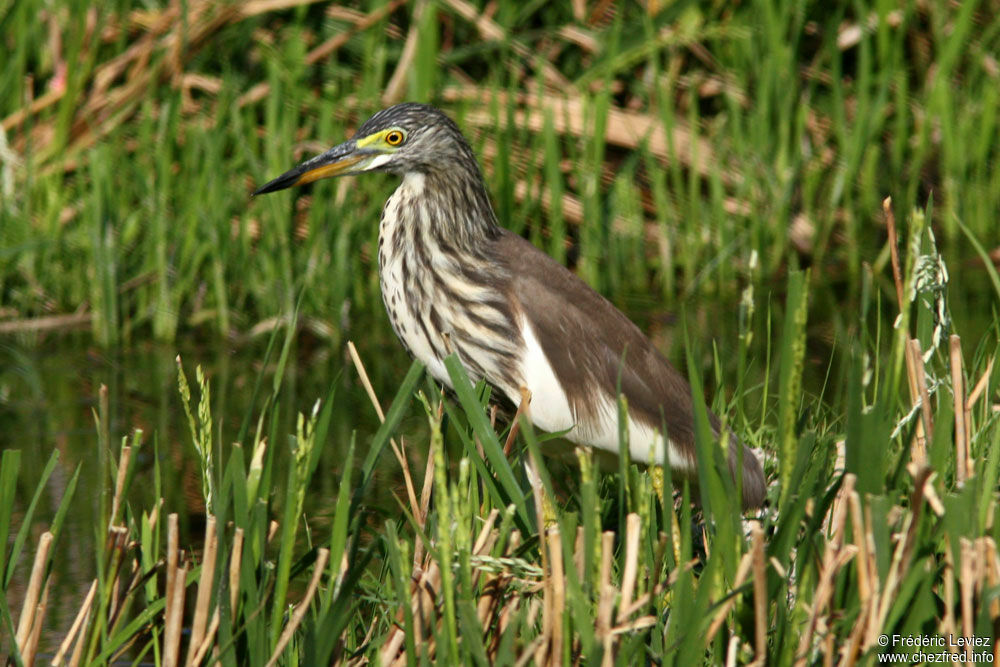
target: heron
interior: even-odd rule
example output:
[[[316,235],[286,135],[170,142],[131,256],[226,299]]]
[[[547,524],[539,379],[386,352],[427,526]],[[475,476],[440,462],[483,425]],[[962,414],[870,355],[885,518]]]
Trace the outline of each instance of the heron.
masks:
[[[474,152],[454,121],[434,106],[406,102],[378,111],[359,127],[354,137],[296,166],[254,191],[255,196],[331,177],[385,171],[402,179],[383,207],[379,224],[378,265],[381,292],[391,326],[408,353],[422,362],[437,381],[452,388],[443,360],[454,352],[473,381],[485,380],[494,390],[524,412],[537,429],[562,435],[576,444],[617,454],[619,450],[619,394],[625,397],[629,457],[651,465],[668,465],[674,474],[697,480],[694,399],[688,382],[628,317],[575,274],[526,240],[500,225]],[[720,420],[708,410],[712,434],[728,443],[728,467],[740,492],[743,510],[762,506],[766,493],[765,474],[755,453],[728,430],[722,434]]]

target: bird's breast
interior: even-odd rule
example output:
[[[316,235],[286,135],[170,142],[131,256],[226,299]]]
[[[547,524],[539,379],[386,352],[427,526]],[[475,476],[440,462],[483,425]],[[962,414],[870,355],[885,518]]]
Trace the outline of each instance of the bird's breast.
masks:
[[[474,382],[485,378],[513,399],[519,394],[518,360],[520,354],[519,337],[502,284],[480,257],[474,257],[448,244],[447,236],[433,226],[441,223],[423,195],[422,182],[405,179],[385,205],[380,224],[378,257],[382,297],[393,329],[410,354],[423,362],[438,381],[452,386],[442,359],[456,353]],[[468,270],[481,264],[482,271]]]
[[[401,208],[407,206],[410,193],[402,185],[386,203],[381,217],[378,248],[380,286],[384,304],[393,330],[410,355],[422,361],[434,378],[447,383],[448,377],[442,361],[447,354],[445,332],[431,321],[432,304],[421,275],[425,270],[419,257],[419,249],[415,249],[412,234],[401,214]]]

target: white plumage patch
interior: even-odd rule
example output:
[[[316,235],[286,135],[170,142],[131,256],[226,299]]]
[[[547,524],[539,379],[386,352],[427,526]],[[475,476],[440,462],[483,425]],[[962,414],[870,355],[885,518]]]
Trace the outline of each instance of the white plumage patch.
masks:
[[[521,321],[521,332],[525,347],[521,372],[526,388],[531,392],[530,417],[533,424],[543,430],[553,432],[569,430],[565,437],[576,443],[599,448],[617,454],[619,449],[618,406],[611,395],[600,395],[597,399],[601,404],[595,412],[597,418],[588,424],[579,422],[560,383],[531,326],[522,316]],[[677,447],[665,442],[660,432],[628,417],[629,452],[632,459],[640,462],[662,464],[666,453],[672,469],[692,470],[691,462],[680,454]],[[515,403],[520,400],[519,394],[507,392]]]
[[[531,326],[522,315],[520,325],[522,338],[525,346],[522,361],[521,375],[526,387],[531,393],[530,415],[532,423],[546,431],[561,431],[574,427],[576,420],[569,404],[568,399]],[[519,395],[509,396],[516,402],[520,399]]]
[[[385,164],[392,158],[392,154],[382,154],[374,157],[364,166],[364,171],[369,171],[377,169],[381,167]]]
[[[417,196],[423,193],[426,178],[423,173],[415,171],[409,171],[404,174],[401,187],[406,187],[412,196]],[[379,156],[388,158],[390,156]]]

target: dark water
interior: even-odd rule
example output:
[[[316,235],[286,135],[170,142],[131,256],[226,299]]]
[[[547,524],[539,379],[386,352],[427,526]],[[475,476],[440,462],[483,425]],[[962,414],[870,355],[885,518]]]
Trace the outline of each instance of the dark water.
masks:
[[[22,457],[10,540],[23,523],[24,514],[53,450],[60,458],[35,510],[29,537],[7,596],[16,623],[39,535],[50,527],[73,472],[80,466],[80,479],[54,552],[47,628],[68,629],[96,571],[95,557],[100,501],[100,440],[95,422],[101,385],[107,386],[112,452],[117,460],[122,437],[143,430],[136,475],[128,497],[137,514],[155,507],[154,461],[158,461],[164,512],[180,514],[183,546],[199,546],[204,512],[196,453],[178,389],[176,356],[180,355],[196,401],[195,367],[200,363],[210,380],[215,436],[225,453],[235,440],[245,418],[252,421],[244,446],[250,449],[258,418],[272,389],[277,363],[266,363],[267,338],[235,346],[217,342],[170,345],[134,344],[119,350],[103,350],[83,334],[62,337],[42,344],[0,340],[0,450],[19,449]],[[347,356],[323,343],[300,334],[286,366],[276,407],[277,433],[287,435],[286,441],[268,442],[275,451],[276,479],[283,483],[297,415],[333,393],[333,419],[306,502],[306,512],[317,539],[323,539],[353,430],[361,457],[379,422]],[[357,344],[385,408],[394,396],[392,379],[401,380],[411,362],[393,341],[372,338]],[[396,507],[391,494],[400,484],[399,465],[392,456],[384,456],[377,473],[378,483],[371,485],[367,504],[375,508]],[[410,464],[422,471],[426,419],[415,404],[401,427],[413,438]],[[52,653],[59,636],[43,637],[42,650]],[[262,387],[255,401],[253,391],[259,381]],[[284,496],[279,487],[272,497]]]

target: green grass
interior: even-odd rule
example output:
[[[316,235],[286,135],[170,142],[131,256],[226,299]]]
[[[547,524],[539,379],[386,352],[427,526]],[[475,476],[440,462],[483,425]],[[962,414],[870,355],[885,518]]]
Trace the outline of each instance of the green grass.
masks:
[[[247,17],[199,4],[192,9],[179,72],[193,87],[174,86],[170,48],[155,41],[147,62],[130,61],[150,83],[133,93],[126,77],[107,79],[107,63],[142,33],[87,40],[68,29],[57,62],[33,2],[10,4],[0,16],[17,54],[3,71],[1,111],[10,145],[24,167],[6,161],[8,186],[0,212],[3,234],[2,304],[9,318],[88,311],[96,340],[106,343],[149,336],[169,342],[193,326],[236,335],[292,307],[302,292],[304,318],[316,318],[334,345],[344,342],[337,316],[348,304],[362,331],[379,308],[372,254],[378,211],[392,183],[378,177],[320,184],[293,208],[288,194],[251,202],[251,189],[304,156],[340,141],[375,108],[403,50],[388,28],[420,34],[420,45],[398,97],[430,100],[445,106],[463,125],[483,159],[500,218],[562,258],[568,246],[579,273],[614,301],[642,314],[651,298],[670,311],[700,295],[733,302],[745,281],[776,289],[785,268],[808,261],[818,294],[812,309],[859,302],[863,263],[883,265],[880,199],[891,193],[899,215],[934,199],[933,220],[952,266],[972,258],[961,224],[988,249],[999,241],[994,212],[998,209],[996,76],[989,64],[1000,38],[998,25],[973,11],[904,10],[881,22],[873,20],[886,8],[808,13],[794,4],[755,4],[722,14],[695,4],[675,3],[654,18],[629,5],[595,23],[577,22],[565,8],[503,9],[493,19],[510,42],[485,41],[445,3],[431,5],[433,20],[411,25],[406,11],[393,12],[347,38],[339,49],[307,67],[304,52],[353,28],[351,14],[314,7]],[[19,122],[12,115],[51,88],[56,65],[72,63],[59,99]],[[56,25],[77,25],[92,11],[100,22],[127,20],[128,13],[68,3]],[[618,109],[632,109],[664,132],[621,138]],[[983,291],[963,284],[951,300],[960,318],[983,310]],[[597,42],[594,52],[548,34],[558,26],[575,26]],[[532,87],[537,80],[562,82],[569,108]],[[860,19],[860,41],[841,49],[835,41]],[[517,127],[519,112],[533,114],[538,130]],[[832,318],[837,336],[853,330],[849,319]],[[576,201],[583,218],[567,212],[565,196]],[[262,96],[243,97],[256,84],[268,86]],[[701,140],[693,150],[678,143],[691,135]],[[553,52],[549,60],[530,55],[545,46]],[[761,266],[753,276],[748,268],[752,252]],[[186,38],[181,23],[165,36]],[[382,16],[378,2],[360,12]],[[219,27],[204,27],[217,14]]]
[[[732,502],[726,469],[705,421],[698,432],[703,519],[693,523],[687,484],[676,503],[656,473],[624,463],[622,474],[599,474],[583,452],[577,473],[553,475],[527,422],[510,462],[490,421],[484,387],[472,387],[455,358],[447,364],[457,388],[456,403],[443,402],[417,362],[402,381],[381,429],[374,434],[359,470],[354,471],[355,444],[351,444],[329,523],[312,530],[302,502],[318,461],[317,445],[327,440],[333,394],[300,417],[294,437],[266,432],[285,390],[280,384],[243,443],[223,447],[215,434],[227,435],[211,412],[209,382],[199,370],[194,390],[178,365],[181,396],[190,409],[191,441],[201,454],[202,494],[219,542],[191,544],[192,554],[181,558],[189,599],[205,579],[209,551],[218,550],[201,614],[212,621],[208,644],[224,664],[264,664],[272,654],[289,664],[397,657],[411,665],[428,658],[446,663],[593,662],[609,651],[623,665],[654,658],[670,663],[721,662],[732,650],[741,662],[760,657],[775,664],[856,657],[873,660],[879,634],[993,636],[1000,576],[994,511],[1000,467],[1000,430],[990,401],[992,378],[968,412],[971,475],[959,482],[947,345],[927,346],[932,433],[919,432],[920,411],[910,411],[902,375],[892,364],[869,366],[871,349],[852,344],[846,416],[788,389],[803,372],[794,358],[807,339],[801,321],[792,315],[775,338],[782,358],[777,411],[794,415],[787,446],[768,447],[781,430],[764,427],[750,443],[771,450],[769,508],[745,525]],[[121,655],[162,661],[169,652],[165,588],[171,569],[163,510],[129,502],[135,460],[149,441],[140,430],[122,441],[102,477],[107,503],[96,523],[124,536],[97,555],[94,610],[80,640],[85,663],[110,661]],[[364,491],[415,396],[430,425],[426,473],[403,468],[415,495],[398,497],[398,511],[372,522],[363,510]],[[59,457],[53,454],[4,559],[5,586],[25,552],[36,501]],[[74,501],[75,477],[50,525],[55,547],[35,565],[43,573],[58,559],[66,506]],[[961,373],[969,384],[979,378],[998,347],[994,331]],[[19,473],[19,451],[7,450],[2,463],[6,490]],[[9,492],[0,497],[0,526],[10,527],[16,499]],[[917,322],[937,307],[917,292],[913,302]],[[3,622],[13,636],[13,612],[0,597]],[[288,459],[285,484],[277,483],[279,457]],[[96,422],[99,441],[107,432],[103,407]],[[789,293],[802,289],[805,274],[793,274]],[[690,353],[694,392],[702,384]],[[184,627],[192,627],[198,610],[183,615]],[[527,466],[536,469],[537,485],[525,477]]]
[[[41,525],[55,536],[42,576],[68,556],[66,520],[86,521],[101,546],[113,524],[128,538],[103,549],[84,577],[96,580],[94,612],[83,630],[82,656],[100,663],[118,654],[164,662],[168,513],[179,510],[177,460],[199,461],[196,494],[220,529],[208,616],[218,610],[217,659],[228,664],[265,664],[318,569],[317,589],[280,660],[289,664],[378,655],[394,646],[410,665],[429,659],[509,663],[526,656],[598,663],[609,646],[618,661],[722,662],[733,645],[738,661],[815,662],[849,649],[871,662],[878,633],[996,635],[998,434],[994,406],[1000,282],[989,253],[1000,244],[1000,127],[996,119],[1000,21],[988,3],[820,6],[758,0],[738,5],[674,2],[652,15],[638,4],[565,3],[493,3],[488,35],[452,1],[428,2],[420,18],[410,4],[306,5],[251,15],[252,4],[180,3],[184,15],[157,22],[170,8],[25,1],[0,4],[5,64],[0,73],[0,337],[0,409],[24,392],[45,393],[25,367],[69,321],[90,328],[85,343],[113,352],[192,340],[260,357],[254,385],[234,386],[224,368],[182,393],[191,428],[179,449],[172,430],[119,420],[105,393],[97,398],[98,500],[83,502],[78,469],[52,446],[59,426],[2,453],[0,650],[13,653],[22,596]],[[525,430],[509,463],[477,393],[453,367],[459,398],[445,404],[392,338],[381,304],[374,259],[379,210],[395,183],[387,176],[323,182],[307,191],[249,200],[253,187],[342,139],[379,107],[391,82],[396,98],[435,102],[456,119],[480,156],[500,220],[570,266],[638,322],[749,443],[765,450],[772,489],[755,539],[725,499],[727,476],[713,474],[714,444],[701,436],[704,523],[691,524],[689,503],[658,496],[656,476],[625,464],[616,476],[538,459],[544,491],[528,485],[523,469],[543,435]],[[384,427],[371,429],[337,380],[305,397],[296,365],[302,347],[326,346],[335,360],[353,338],[382,400],[393,399]],[[398,506],[370,506],[377,466],[392,467],[390,436],[405,442],[416,503],[400,488]],[[968,417],[973,473],[961,483],[955,459],[954,392],[964,401],[983,376],[986,383]],[[897,304],[881,204],[890,195],[899,224],[906,304]],[[181,513],[190,597],[204,579],[200,520]],[[931,412],[913,411],[905,349],[910,337],[920,341]],[[954,389],[947,336],[960,332],[964,388]],[[319,487],[332,510],[317,518],[303,499]],[[237,414],[219,414],[233,392],[250,396]],[[110,516],[121,463],[125,462],[120,512]],[[431,603],[413,596],[415,579],[432,589]],[[920,436],[928,468],[911,469]],[[64,633],[72,618],[45,625],[42,633]],[[228,575],[237,552],[242,564],[232,592]],[[150,378],[171,378],[172,364],[160,363]],[[940,263],[951,272],[946,285],[932,269]],[[645,600],[623,614],[623,598]]]

